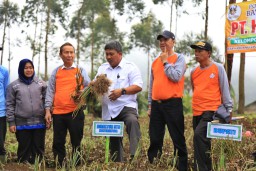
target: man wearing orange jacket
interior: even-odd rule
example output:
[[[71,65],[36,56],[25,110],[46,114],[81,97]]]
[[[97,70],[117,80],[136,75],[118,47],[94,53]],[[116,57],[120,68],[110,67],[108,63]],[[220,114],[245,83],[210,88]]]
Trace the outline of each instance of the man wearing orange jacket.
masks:
[[[192,104],[193,112],[193,118],[194,140],[194,170],[205,171],[212,170],[211,157],[210,158],[211,143],[210,139],[206,137],[207,131],[207,123],[212,121],[214,113],[222,103],[224,105],[227,111],[231,112],[233,104],[230,95],[228,82],[226,73],[223,65],[212,61],[210,57],[212,52],[212,45],[205,41],[201,41],[197,43],[190,46],[193,49],[195,49],[195,60],[200,64],[191,71],[191,82],[193,90]]]
[[[90,79],[85,69],[74,64],[75,54],[75,49],[72,44],[67,42],[63,44],[60,48],[59,54],[64,64],[54,69],[48,83],[45,102],[45,107],[46,113],[45,117],[47,126],[49,129],[53,117],[53,148],[54,158],[59,160],[58,161],[59,166],[62,166],[66,155],[66,151],[65,146],[67,131],[69,131],[71,144],[72,144],[72,154],[80,151],[80,146],[83,135],[84,121],[84,114],[82,110],[80,110],[75,118],[71,115],[76,108],[76,102],[71,98],[71,94],[74,92],[77,87],[77,78],[79,78],[79,72],[83,78],[81,89],[89,85]],[[79,165],[79,163],[79,156],[77,161]]]
[[[183,55],[175,53],[173,49],[175,42],[175,35],[171,32],[166,30],[161,34],[157,36],[162,53],[153,61],[152,65],[150,81],[149,96],[148,95],[150,121],[149,128],[150,142],[150,146],[148,150],[148,158],[151,164],[155,158],[160,157],[162,153],[163,141],[164,136],[165,132],[165,125],[167,125],[168,130],[172,139],[174,146],[174,155],[178,155],[178,162],[177,166],[179,170],[187,170],[187,151],[184,134],[184,120],[182,99],[183,95],[184,83],[184,74],[186,69],[186,65],[185,60]]]

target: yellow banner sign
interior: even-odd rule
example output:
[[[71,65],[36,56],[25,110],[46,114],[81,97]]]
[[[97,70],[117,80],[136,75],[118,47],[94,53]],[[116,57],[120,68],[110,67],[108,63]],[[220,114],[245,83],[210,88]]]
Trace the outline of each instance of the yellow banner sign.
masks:
[[[234,4],[230,4],[227,8],[226,23],[225,29],[227,48],[227,53],[229,54],[236,53],[251,52],[256,51],[256,1],[250,1],[246,2],[243,2]]]

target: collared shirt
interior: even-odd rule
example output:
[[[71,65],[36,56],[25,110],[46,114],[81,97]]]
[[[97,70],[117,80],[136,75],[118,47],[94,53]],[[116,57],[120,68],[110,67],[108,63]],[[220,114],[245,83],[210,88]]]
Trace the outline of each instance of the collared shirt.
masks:
[[[120,96],[117,100],[113,101],[109,100],[108,96],[111,90],[117,89],[124,88],[128,87],[132,85],[136,85],[142,88],[143,83],[140,71],[137,66],[133,63],[128,61],[123,58],[117,67],[113,68],[107,63],[102,64],[99,68],[96,76],[102,74],[106,74],[107,76],[112,82],[111,86],[109,88],[109,92],[104,95],[102,99],[102,119],[105,120],[111,120],[111,118],[114,118],[118,116],[123,108],[126,106],[127,107],[138,108],[137,101],[137,96],[136,94],[130,95],[124,95]]]
[[[56,87],[55,88],[56,82],[56,74],[59,68],[60,69],[68,69],[66,70],[77,68],[77,65],[75,65],[74,62],[72,66],[68,68],[64,66],[59,66],[53,70],[52,74],[49,80],[46,94],[45,104],[45,108],[48,109],[52,108],[53,104],[53,101],[55,93]],[[85,69],[79,66],[79,67],[81,71],[82,76],[84,77],[84,81],[83,83],[84,87],[88,86],[88,85],[90,81],[90,79]]]
[[[7,86],[9,83],[9,77],[8,70],[4,67],[0,65],[0,117],[2,117],[6,116],[6,107],[5,103],[6,99],[6,94]]]
[[[66,70],[71,69],[72,69],[77,67],[78,66],[73,63],[71,67],[67,67],[64,65],[60,68],[63,69],[68,69]]]

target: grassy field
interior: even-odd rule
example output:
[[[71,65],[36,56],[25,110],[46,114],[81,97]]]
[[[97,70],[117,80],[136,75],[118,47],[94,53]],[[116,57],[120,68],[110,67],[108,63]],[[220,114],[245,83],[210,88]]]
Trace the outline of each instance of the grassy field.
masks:
[[[160,160],[156,161],[154,164],[150,164],[147,159],[147,150],[149,146],[148,125],[148,115],[140,116],[139,120],[141,128],[142,136],[140,143],[140,145],[134,160],[130,164],[128,161],[121,163],[112,163],[114,162],[105,163],[105,137],[92,137],[91,132],[92,120],[100,120],[99,118],[95,118],[91,115],[86,115],[86,123],[84,129],[85,134],[82,143],[82,150],[81,154],[83,157],[82,163],[79,167],[74,167],[74,159],[70,158],[71,147],[68,138],[67,148],[68,156],[68,160],[65,162],[66,170],[105,170],[117,171],[130,170],[142,171],[147,170],[153,171],[166,170],[176,170],[172,164],[173,158],[173,149],[172,142],[168,134],[165,135],[163,154]],[[240,171],[247,170],[256,170],[256,168],[252,154],[256,149],[256,136],[255,138],[256,128],[255,121],[256,115],[251,114],[247,114],[244,119],[232,123],[235,124],[243,124],[243,132],[248,130],[254,133],[251,137],[243,137],[241,142],[226,140],[222,140],[212,139],[212,157],[214,168],[214,170]],[[22,170],[33,170],[37,171],[42,170],[65,170],[65,169],[56,169],[54,166],[53,155],[51,150],[52,144],[52,129],[47,131],[46,140],[46,145],[45,158],[41,163],[37,163],[34,165],[24,164],[20,164],[16,162],[17,141],[16,140],[15,135],[7,132],[6,145],[8,160],[6,164],[0,166],[0,170],[12,171],[13,170],[17,171]],[[193,144],[192,140],[193,138],[192,119],[191,115],[185,115],[185,125],[186,127],[185,134],[189,155],[189,166],[190,170],[193,170]],[[126,133],[124,137],[125,155],[125,159],[128,160],[128,141]]]

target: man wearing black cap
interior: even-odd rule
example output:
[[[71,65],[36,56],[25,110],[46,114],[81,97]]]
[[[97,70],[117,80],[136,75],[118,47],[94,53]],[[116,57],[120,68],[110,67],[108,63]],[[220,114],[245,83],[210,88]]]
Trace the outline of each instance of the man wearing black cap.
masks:
[[[150,139],[150,146],[148,150],[148,158],[151,164],[155,157],[159,158],[162,154],[163,140],[165,132],[165,126],[166,124],[173,142],[174,148],[174,155],[178,155],[178,162],[177,166],[179,170],[187,170],[187,151],[184,134],[184,121],[182,100],[184,85],[184,75],[186,68],[186,64],[183,55],[175,53],[173,49],[175,41],[175,36],[172,32],[168,31],[163,31],[163,33],[157,36],[157,40],[159,40],[160,47],[162,52],[159,57],[154,60],[152,64],[150,81],[149,96],[148,94],[149,109],[148,113],[150,117],[149,131]]]
[[[5,139],[6,135],[6,107],[5,105],[7,85],[9,84],[9,77],[8,70],[4,67],[1,64],[0,67],[0,103],[0,163],[5,163],[6,161],[6,152],[4,146]],[[0,47],[0,50],[2,50],[2,47]]]
[[[212,52],[212,47],[210,43],[203,41],[201,41],[189,46],[193,49],[195,49],[195,60],[200,64],[191,71],[191,80],[193,91],[192,103],[193,115],[194,144],[194,170],[205,171],[212,170],[211,157],[210,158],[211,143],[210,139],[206,137],[207,133],[207,123],[212,121],[214,113],[218,108],[220,104],[224,105],[227,111],[231,112],[232,108],[232,100],[230,96],[229,87],[226,73],[223,65],[212,61],[210,57]]]

